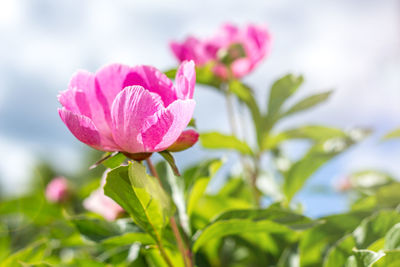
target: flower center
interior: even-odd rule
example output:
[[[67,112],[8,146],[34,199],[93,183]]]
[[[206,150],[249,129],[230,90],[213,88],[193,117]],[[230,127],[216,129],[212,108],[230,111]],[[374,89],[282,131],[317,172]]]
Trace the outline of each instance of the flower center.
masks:
[[[219,61],[224,64],[228,66],[232,64],[235,60],[246,57],[246,52],[242,44],[238,43],[233,43],[226,48],[222,48],[218,51],[217,56]]]

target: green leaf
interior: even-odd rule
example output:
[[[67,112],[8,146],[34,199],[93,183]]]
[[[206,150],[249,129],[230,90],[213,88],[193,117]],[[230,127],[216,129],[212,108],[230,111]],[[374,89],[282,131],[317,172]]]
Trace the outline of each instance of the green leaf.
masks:
[[[371,188],[367,190],[363,188],[362,192],[366,192],[373,195],[369,195],[362,197],[358,200],[352,205],[352,210],[378,210],[386,208],[395,208],[400,202],[400,197],[399,193],[400,187],[400,183],[394,182],[383,186],[376,188],[378,189]],[[371,189],[377,190],[375,192]]]
[[[108,168],[112,169],[120,166],[126,159],[125,155],[121,154],[123,153],[118,153],[110,158],[109,158],[102,162],[102,164]]]
[[[173,156],[169,151],[165,150],[158,153],[168,162],[168,163],[171,167],[174,172],[175,175],[180,176],[182,176],[181,175],[177,166],[175,162],[175,160]]]
[[[270,92],[268,106],[268,111],[267,116],[270,121],[276,119],[281,110],[281,107],[288,98],[295,93],[300,86],[303,82],[303,76],[297,76],[290,74],[288,74],[275,82],[272,86]]]
[[[205,228],[195,234],[194,238],[193,251],[196,251],[211,240],[215,238],[221,238],[225,236],[256,232],[281,233],[295,233],[294,230],[302,229],[313,226],[314,224],[311,220],[303,216],[287,211],[275,208],[271,208],[264,210],[233,210],[225,212],[219,216]]]
[[[397,138],[400,138],[400,129],[395,129],[397,130],[394,130],[385,135],[383,138],[385,140]]]
[[[0,224],[0,262],[4,260],[9,254],[11,251],[11,240],[8,227],[4,224]]]
[[[362,211],[363,212],[351,212],[342,214],[327,216],[320,219],[326,223],[324,223],[316,226],[304,232],[300,241],[299,247],[301,266],[307,267],[316,266],[322,266],[324,258],[330,248],[344,236],[351,233],[360,223],[362,219],[369,215],[371,213]]]
[[[166,226],[169,218],[174,213],[174,207],[166,194],[160,186],[154,177],[147,175],[145,167],[141,163],[133,162],[128,165],[114,169],[108,173],[106,183],[104,187],[104,193],[115,201],[129,213],[137,225],[138,225],[153,237],[156,241],[160,241],[162,229]]]
[[[188,222],[189,221],[188,216],[186,212],[185,192],[185,184],[184,177],[178,177],[173,173],[172,169],[168,164],[168,163],[164,161],[159,161],[156,165],[157,172],[161,181],[163,187],[168,194],[172,199],[178,211],[178,215],[182,228],[185,232],[189,234],[190,230]]]
[[[308,125],[306,126],[302,126],[298,128],[289,129],[274,135],[266,136],[263,141],[263,149],[269,150],[277,147],[281,143],[288,140],[295,139],[309,139],[313,141],[320,142],[332,138],[337,138],[346,137],[346,133],[339,129],[335,128],[317,125]]]
[[[317,143],[311,147],[304,157],[292,165],[291,167],[285,175],[283,190],[288,200],[290,202],[293,197],[303,186],[308,179],[322,166],[327,162],[337,155],[345,151],[355,143],[349,136],[345,138],[333,138]]]
[[[183,179],[185,186],[185,193],[189,192],[196,180],[202,177],[213,177],[222,165],[223,164],[223,160],[219,159],[209,159],[198,163],[191,167],[187,168],[183,174]]]
[[[369,267],[385,255],[385,253],[380,251],[381,252],[375,252],[368,250],[360,250],[354,249],[353,252],[355,260],[350,260],[347,264],[346,266],[351,267]]]
[[[116,224],[112,222],[108,222],[103,220],[83,217],[77,217],[70,220],[75,226],[80,233],[86,238],[95,242],[97,242],[110,237],[122,234],[120,227]]]
[[[400,213],[396,210],[383,210],[367,218],[354,230],[353,234],[356,240],[357,248],[361,249],[365,249],[369,246],[374,242],[382,237],[396,224],[400,222]]]
[[[122,235],[112,237],[105,239],[103,239],[101,243],[106,246],[119,247],[129,245],[131,245],[137,242],[142,244],[143,245],[155,245],[154,239],[149,235],[145,233],[137,232],[133,232],[131,233],[126,233]]]
[[[251,149],[245,142],[241,141],[235,137],[230,135],[226,135],[216,132],[211,132],[207,133],[204,133],[200,134],[200,140],[202,144],[205,148],[214,149],[232,149],[237,151],[241,153],[242,154],[252,155],[253,153]]]
[[[384,248],[389,250],[400,249],[400,223],[397,223],[388,231],[385,237],[385,243]]]
[[[400,266],[400,250],[386,250],[384,251],[385,255],[373,264],[374,267],[396,267]]]
[[[210,180],[210,177],[204,177],[197,179],[192,188],[188,198],[187,213],[189,216],[193,213],[194,209],[196,206],[198,201],[203,195],[207,187]]]
[[[42,261],[45,255],[45,251],[47,247],[47,245],[46,240],[40,240],[31,244],[9,256],[6,260],[0,263],[0,267],[18,267],[22,265],[22,263],[23,263],[28,266],[30,265],[27,263],[36,263]]]
[[[346,235],[346,236],[339,240],[335,245],[330,248],[324,261],[324,267],[333,267],[344,266],[346,262],[347,258],[351,256],[353,252],[352,251],[356,244],[353,236],[351,235]]]
[[[328,99],[332,93],[332,91],[329,91],[321,93],[312,95],[301,100],[286,111],[282,113],[281,118],[289,116],[299,112],[304,111],[311,108],[316,106],[316,105],[320,104]]]

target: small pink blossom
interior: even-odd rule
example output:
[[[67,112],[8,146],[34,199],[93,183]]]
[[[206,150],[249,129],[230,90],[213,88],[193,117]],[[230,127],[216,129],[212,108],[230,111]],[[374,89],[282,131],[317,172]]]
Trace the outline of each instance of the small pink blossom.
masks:
[[[106,176],[108,172],[107,170],[103,176],[100,188],[92,192],[89,197],[86,198],[83,203],[84,208],[90,211],[98,214],[105,218],[106,220],[111,221],[115,220],[119,217],[124,213],[124,209],[121,207],[113,200],[104,194],[103,186],[104,186],[106,180]]]
[[[193,61],[185,61],[180,66],[176,75],[175,84],[156,68],[148,66],[141,66],[131,67],[119,64],[108,65],[93,74],[86,71],[78,71],[72,78],[67,90],[60,93],[58,98],[63,107],[59,111],[60,117],[75,137],[85,144],[102,151],[120,151],[127,154],[139,154],[156,152],[168,149],[179,137],[188,124],[192,117],[195,106],[193,97],[195,82],[195,69]]]
[[[69,189],[67,180],[63,177],[56,177],[48,183],[45,194],[48,201],[55,203],[60,203],[64,201],[68,198],[69,193]]]
[[[191,36],[181,43],[174,41],[170,43],[171,50],[179,61],[192,60],[199,66],[205,65],[210,62],[214,64],[214,73],[221,78],[226,79],[232,75],[236,78],[241,78],[253,70],[267,55],[270,49],[271,43],[271,36],[266,28],[250,24],[243,28],[239,28],[229,23],[222,26],[218,33],[213,37],[204,41]]]

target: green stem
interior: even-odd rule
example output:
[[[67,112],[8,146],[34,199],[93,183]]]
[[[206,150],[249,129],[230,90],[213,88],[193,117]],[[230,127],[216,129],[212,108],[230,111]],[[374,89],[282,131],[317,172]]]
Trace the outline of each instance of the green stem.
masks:
[[[238,131],[237,130],[237,126],[235,116],[234,106],[233,101],[232,94],[229,90],[229,85],[226,83],[222,83],[221,86],[221,88],[224,92],[226,100],[227,113],[230,126],[232,135],[235,136],[237,136]]]
[[[225,93],[227,105],[227,111],[230,124],[231,130],[233,136],[238,137],[237,132],[237,126],[235,116],[233,101],[232,97],[232,93],[230,92],[228,83],[222,83],[221,86],[221,90]],[[259,173],[259,158],[255,157],[254,160],[255,169],[254,170],[249,172],[249,175],[246,175],[248,178],[252,190],[254,201],[257,207],[261,206],[260,205],[260,196],[256,183]],[[242,154],[239,155],[240,161],[244,169],[246,168],[245,160]],[[241,126],[244,127],[244,125]]]
[[[186,251],[178,226],[174,217],[172,216],[171,215],[170,221],[172,230],[177,242],[178,248],[181,253],[184,263],[186,267],[193,267],[193,261],[191,257],[191,255],[192,255],[190,250]],[[153,164],[150,158],[147,158],[146,161],[150,171],[153,176],[156,177],[161,186],[162,187],[163,187],[162,182],[158,174],[156,169]]]

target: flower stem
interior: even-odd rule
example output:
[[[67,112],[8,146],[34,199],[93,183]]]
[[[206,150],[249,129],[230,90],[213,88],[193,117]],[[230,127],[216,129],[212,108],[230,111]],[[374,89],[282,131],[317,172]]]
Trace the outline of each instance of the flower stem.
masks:
[[[226,97],[226,101],[227,113],[231,130],[231,132],[233,136],[237,136],[237,124],[236,124],[234,108],[233,100],[231,92],[229,91],[229,87],[227,83],[222,83],[221,86],[221,88],[224,92]]]
[[[171,215],[170,221],[172,230],[176,239],[179,251],[181,252],[184,263],[186,267],[192,267],[193,265],[193,261],[191,257],[191,252],[188,248],[187,252],[183,241],[177,224],[175,218]],[[150,171],[153,176],[157,179],[161,186],[162,188],[163,186],[162,182],[158,174],[156,169],[153,164],[150,158],[147,158],[146,161]]]
[[[222,91],[225,93],[227,106],[227,111],[232,135],[238,138],[238,132],[234,107],[233,101],[232,94],[229,90],[229,87],[228,83],[222,83],[221,86]],[[260,205],[260,196],[259,192],[257,188],[256,182],[259,174],[258,159],[254,160],[255,169],[249,173],[249,175],[244,174],[248,179],[252,190],[254,201],[257,207],[261,206]],[[246,167],[244,156],[240,153],[240,161],[244,169]],[[245,125],[242,125],[244,135],[243,138],[246,136],[244,131]],[[244,120],[242,120],[242,124],[244,124]]]

